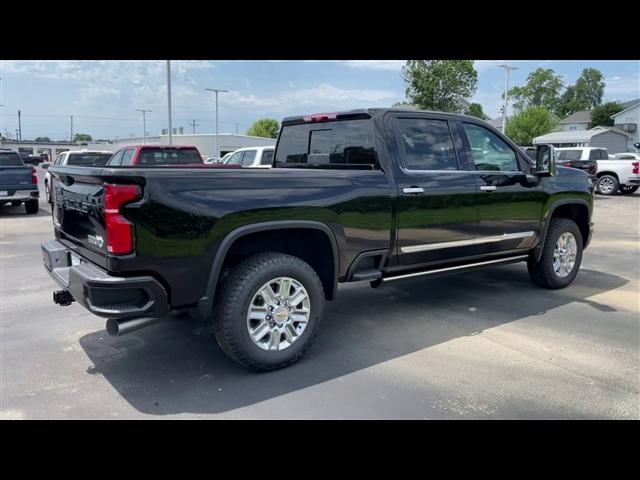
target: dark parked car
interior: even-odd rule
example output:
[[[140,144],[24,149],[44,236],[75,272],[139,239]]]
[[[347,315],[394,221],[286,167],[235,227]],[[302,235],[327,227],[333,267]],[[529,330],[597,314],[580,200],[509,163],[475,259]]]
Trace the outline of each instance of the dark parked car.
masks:
[[[212,323],[217,341],[228,355],[249,369],[266,370],[284,367],[301,358],[314,340],[324,313],[325,301],[334,299],[340,282],[369,281],[373,287],[407,278],[445,274],[525,261],[532,280],[542,287],[556,289],[568,286],[575,278],[592,233],[593,186],[585,172],[555,166],[552,146],[537,146],[535,162],[497,130],[479,119],[461,115],[411,110],[369,109],[284,119],[276,147],[274,169],[207,170],[192,168],[105,168],[51,167],[50,172],[63,181],[55,181],[54,238],[42,244],[44,265],[62,289],[54,293],[54,301],[64,306],[75,300],[93,313],[107,318],[107,331],[115,336],[149,325],[172,311],[185,310]]]
[[[0,206],[10,203],[14,206],[25,205],[26,212],[33,215],[39,211],[39,194],[36,170],[33,166],[25,165],[18,152],[7,150],[0,150]]]

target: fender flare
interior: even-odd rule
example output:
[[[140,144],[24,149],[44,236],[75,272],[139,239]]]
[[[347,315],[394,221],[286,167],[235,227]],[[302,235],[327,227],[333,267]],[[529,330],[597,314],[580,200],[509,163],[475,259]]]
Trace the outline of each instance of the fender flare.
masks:
[[[213,309],[213,303],[215,296],[216,288],[221,272],[224,261],[231,246],[241,237],[258,232],[276,230],[289,229],[293,228],[298,229],[312,229],[321,231],[325,234],[331,246],[333,257],[333,282],[331,294],[331,298],[335,297],[338,281],[339,269],[340,267],[339,262],[338,245],[334,233],[330,227],[323,223],[318,221],[301,220],[283,221],[275,221],[263,222],[241,226],[228,233],[222,240],[214,258],[210,271],[205,292],[198,302],[196,310],[198,316],[202,319],[208,318]]]
[[[550,220],[553,216],[553,214],[558,207],[565,205],[569,205],[573,204],[578,205],[585,206],[589,214],[589,219],[591,218],[592,210],[588,202],[582,199],[567,199],[553,202],[547,211],[543,218],[541,225],[538,245],[533,249],[532,254],[533,258],[536,262],[540,260],[545,243],[548,229],[550,224]],[[588,238],[583,247],[584,249],[588,243]],[[589,225],[591,231],[591,222]]]

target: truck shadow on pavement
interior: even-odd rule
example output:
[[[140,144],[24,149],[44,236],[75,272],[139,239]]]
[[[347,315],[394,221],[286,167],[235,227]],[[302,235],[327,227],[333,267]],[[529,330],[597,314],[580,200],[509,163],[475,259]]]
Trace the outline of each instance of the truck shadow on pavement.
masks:
[[[460,275],[429,279],[417,279],[395,282],[374,290],[366,284],[341,286],[337,300],[329,303],[315,345],[301,361],[283,370],[261,374],[247,371],[225,356],[216,343],[211,330],[192,319],[166,321],[120,338],[110,338],[104,330],[83,336],[79,342],[93,364],[86,372],[103,376],[124,399],[140,412],[153,415],[189,413],[204,414],[221,413],[251,405],[299,390],[457,338],[475,335],[485,330],[528,317],[541,315],[573,302],[583,303],[601,312],[603,321],[616,308],[587,299],[592,296],[624,286],[629,280],[608,273],[582,269],[572,287],[556,291],[540,289],[530,282],[524,264],[519,264]]]
[[[6,217],[10,218],[21,217],[34,217],[51,216],[51,211],[40,205],[40,208],[38,212],[34,214],[27,214],[24,205],[17,206],[5,205],[0,207],[0,218]]]

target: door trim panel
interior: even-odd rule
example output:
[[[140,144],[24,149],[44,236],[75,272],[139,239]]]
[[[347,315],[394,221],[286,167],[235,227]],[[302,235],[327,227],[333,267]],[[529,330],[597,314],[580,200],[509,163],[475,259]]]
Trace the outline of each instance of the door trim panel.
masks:
[[[401,247],[401,253],[411,253],[434,250],[457,247],[461,247],[489,243],[500,242],[508,240],[529,238],[535,235],[535,231],[528,231],[524,232],[518,232],[493,236],[488,236],[465,240],[417,245]]]

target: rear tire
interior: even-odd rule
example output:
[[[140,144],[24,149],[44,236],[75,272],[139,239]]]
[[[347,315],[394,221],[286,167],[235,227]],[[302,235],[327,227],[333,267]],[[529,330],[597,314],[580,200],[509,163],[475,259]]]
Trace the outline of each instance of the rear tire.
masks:
[[[599,194],[606,195],[613,195],[618,191],[619,187],[619,182],[617,178],[613,175],[606,174],[598,177],[596,184],[596,189]]]
[[[620,185],[619,190],[620,193],[625,195],[629,195],[634,193],[638,190],[639,186],[634,186]]]
[[[534,283],[544,288],[553,289],[559,289],[564,288],[571,284],[577,275],[581,263],[583,246],[581,233],[575,221],[563,218],[553,218],[548,229],[542,253],[538,262],[531,255],[527,262],[529,274]],[[561,238],[574,241],[575,250],[566,242],[562,242]],[[561,254],[564,246],[565,255]],[[561,261],[567,259],[566,263]]]
[[[32,199],[34,200],[29,200],[25,202],[25,209],[27,214],[36,214],[39,210],[39,203],[38,199]]]
[[[51,193],[49,187],[48,182],[45,181],[44,183],[45,191],[45,196],[46,200],[49,204],[53,204],[52,203]]]
[[[282,253],[266,252],[248,257],[236,265],[221,284],[214,310],[214,333],[219,345],[228,356],[246,368],[256,371],[266,371],[282,368],[299,360],[312,345],[324,312],[325,298],[322,284],[313,268],[299,258]],[[305,297],[294,305],[284,306],[283,299],[293,300]],[[268,300],[265,288],[269,289],[272,299]],[[278,284],[277,279],[291,282]],[[285,293],[281,285],[288,285]],[[266,293],[264,299],[260,292]],[[268,310],[276,305],[275,310]],[[258,316],[255,320],[254,313]]]

